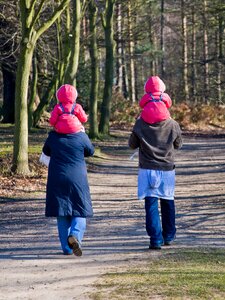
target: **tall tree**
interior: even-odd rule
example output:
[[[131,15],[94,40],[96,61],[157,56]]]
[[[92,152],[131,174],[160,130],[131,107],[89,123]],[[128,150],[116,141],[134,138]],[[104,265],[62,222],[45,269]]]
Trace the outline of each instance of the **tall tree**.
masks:
[[[128,41],[129,57],[130,75],[130,80],[129,89],[130,99],[132,103],[135,103],[136,99],[135,86],[136,88],[135,67],[134,48],[133,25],[132,14],[131,0],[128,0],[127,4],[128,14]]]
[[[192,21],[192,25],[191,23],[192,29],[192,34],[191,32],[192,37],[192,41],[191,46],[192,44],[191,51],[191,84],[190,93],[194,103],[198,102],[197,101],[196,94],[197,93],[196,84],[197,71],[196,64],[196,47],[197,49],[196,40],[196,14],[194,5],[192,5],[191,9]]]
[[[121,3],[117,2],[116,5],[116,76],[116,85],[119,89],[120,92],[122,92],[123,88],[123,71],[122,52],[122,18]]]
[[[183,83],[184,99],[187,103],[189,101],[189,97],[188,80],[188,49],[187,24],[187,17],[185,11],[185,9],[184,0],[181,0],[181,6],[182,24],[182,29],[183,51]]]
[[[204,77],[204,92],[203,96],[205,104],[206,103],[208,103],[209,99],[209,66],[208,55],[209,51],[208,44],[208,40],[207,21],[207,1],[205,0],[203,0],[203,59]]]
[[[57,6],[49,18],[44,23],[40,25],[40,15],[43,10],[45,2],[44,0],[39,1],[35,0],[19,0],[20,18],[22,26],[22,34],[20,52],[17,69],[16,80],[15,107],[15,122],[14,143],[13,160],[12,171],[22,175],[29,174],[28,155],[28,109],[27,102],[28,94],[29,78],[32,61],[33,53],[38,39],[57,19],[69,3],[69,0],[62,0],[59,6]]]
[[[89,17],[90,39],[90,45],[89,50],[90,48],[91,68],[91,78],[90,101],[89,123],[90,127],[89,132],[90,137],[95,138],[98,136],[98,119],[97,114],[98,116],[97,109],[98,99],[99,79],[99,75],[98,64],[99,66],[98,57],[97,32],[97,22],[96,24],[98,9],[95,0],[90,0],[89,3]]]
[[[106,52],[105,65],[105,80],[103,98],[101,109],[101,115],[99,127],[99,132],[105,134],[109,134],[109,127],[110,113],[112,93],[113,82],[114,72],[114,45],[113,32],[114,34],[113,27],[113,16],[114,12],[115,0],[105,0],[105,8],[104,13],[101,14],[102,20],[102,24],[104,29],[105,37],[105,48]]]
[[[71,50],[68,65],[66,71],[65,78],[65,82],[73,85],[76,86],[76,76],[78,68],[79,61],[80,45],[80,33],[82,14],[82,10],[81,1],[79,0],[71,0],[72,2],[73,19],[72,26],[70,34],[70,42],[69,46]],[[83,6],[85,3],[85,1],[83,1]]]
[[[164,0],[161,0],[161,12],[160,29],[160,42],[161,58],[161,75],[163,79],[165,76],[165,64],[164,59],[165,53],[165,49],[164,32],[164,20],[165,16],[164,15]]]

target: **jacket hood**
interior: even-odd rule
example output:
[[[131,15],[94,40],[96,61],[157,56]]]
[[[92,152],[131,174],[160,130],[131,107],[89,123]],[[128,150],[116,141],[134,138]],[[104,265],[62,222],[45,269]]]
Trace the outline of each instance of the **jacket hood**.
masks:
[[[66,103],[74,103],[76,101],[78,94],[76,88],[73,86],[68,84],[64,84],[57,90],[56,95],[56,96],[59,102]]]
[[[163,81],[157,76],[151,76],[146,82],[144,88],[146,93],[152,93],[159,92],[163,93],[165,91],[166,87]]]

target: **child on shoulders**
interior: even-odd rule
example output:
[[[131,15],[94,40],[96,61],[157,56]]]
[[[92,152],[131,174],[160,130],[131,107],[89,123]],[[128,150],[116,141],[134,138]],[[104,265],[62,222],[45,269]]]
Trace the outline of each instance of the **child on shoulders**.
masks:
[[[57,90],[56,95],[57,99],[60,103],[56,104],[51,114],[49,121],[50,125],[53,126],[56,132],[64,134],[76,133],[81,131],[85,131],[82,123],[88,122],[88,117],[80,104],[76,103],[76,101],[78,94],[76,88],[73,86],[68,84],[64,84]]]
[[[170,114],[168,110],[171,106],[172,105],[172,101],[170,97],[167,93],[164,93],[166,87],[163,81],[157,76],[151,76],[147,81],[144,88],[145,92],[144,96],[140,100],[139,104],[142,109],[142,111],[140,117],[147,123],[152,124],[160,122],[169,118],[170,118]]]

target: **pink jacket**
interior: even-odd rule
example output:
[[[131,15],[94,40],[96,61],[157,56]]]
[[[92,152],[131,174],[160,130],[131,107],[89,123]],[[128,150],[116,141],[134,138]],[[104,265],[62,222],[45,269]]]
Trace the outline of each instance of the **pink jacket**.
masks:
[[[72,85],[64,84],[66,85],[61,86],[55,95],[60,103],[55,105],[50,117],[49,122],[51,126],[54,126],[55,130],[59,133],[67,134],[71,133],[75,133],[84,129],[82,123],[87,122],[88,117],[80,104],[76,103],[77,91]],[[71,113],[74,102],[75,106],[73,113]],[[64,113],[61,107],[60,102],[63,105]]]
[[[145,94],[142,98],[139,103],[140,107],[143,109],[141,113],[141,118],[146,122],[150,124],[156,123],[167,119],[170,118],[170,114],[168,110],[168,108],[172,106],[172,101],[168,94],[164,92],[166,88],[164,82],[157,76],[151,76],[147,81],[145,85]]]

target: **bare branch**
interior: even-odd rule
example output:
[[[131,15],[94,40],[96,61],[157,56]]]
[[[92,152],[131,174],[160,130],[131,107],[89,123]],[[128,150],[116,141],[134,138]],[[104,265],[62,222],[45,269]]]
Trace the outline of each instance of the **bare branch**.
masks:
[[[42,0],[39,5],[35,14],[33,18],[33,20],[31,20],[30,26],[31,28],[34,27],[34,26],[40,15],[44,4],[45,2],[45,0]],[[32,17],[34,12],[34,7],[36,0],[34,0],[33,3],[33,4],[30,16]]]
[[[71,1],[69,0],[63,0],[56,10],[54,12],[52,16],[43,24],[42,25],[37,31],[36,40],[52,25],[65,9],[69,3]]]

